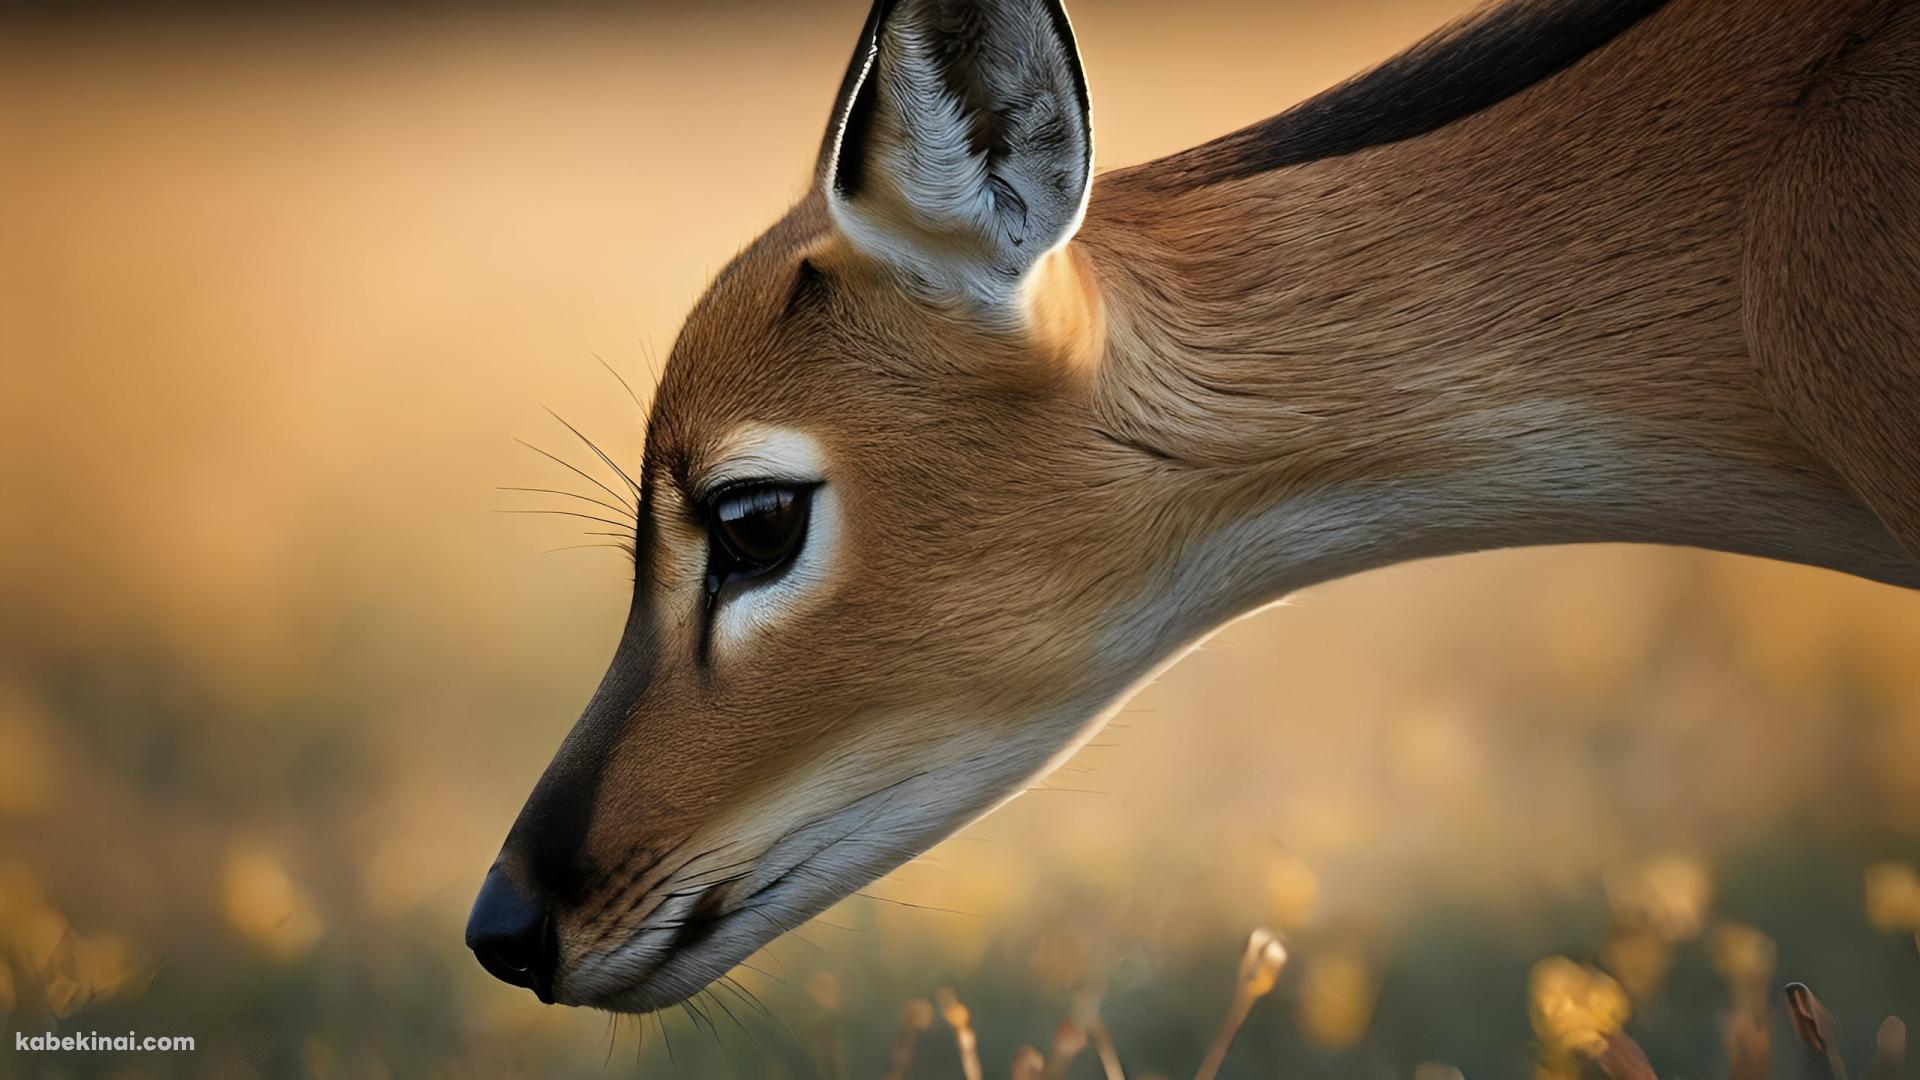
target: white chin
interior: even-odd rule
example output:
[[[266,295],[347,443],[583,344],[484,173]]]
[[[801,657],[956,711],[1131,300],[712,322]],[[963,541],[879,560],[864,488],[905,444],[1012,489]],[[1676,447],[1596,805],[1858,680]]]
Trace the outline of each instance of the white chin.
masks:
[[[918,855],[978,816],[979,810],[957,808],[922,783],[927,777],[918,777],[862,799],[820,821],[790,833],[762,855],[725,913],[697,922],[693,900],[664,906],[650,917],[668,925],[642,928],[612,953],[586,959],[554,987],[557,1002],[620,1012],[646,1013],[673,1006],[700,992],[763,946]],[[981,792],[977,801],[992,804],[999,796]]]
[[[1091,709],[1061,717],[1064,737],[1044,723],[1027,729],[1028,739],[1002,739],[862,797],[827,816],[787,833],[758,858],[752,873],[733,885],[724,913],[696,923],[697,896],[666,904],[649,917],[662,925],[642,928],[614,951],[587,959],[559,981],[555,995],[560,1002],[623,1012],[649,1012],[673,1006],[700,992],[763,946],[918,855],[1023,790],[1036,774],[1031,762],[1042,761],[1046,773],[1098,728],[1104,716]],[[674,881],[661,886],[671,893]]]

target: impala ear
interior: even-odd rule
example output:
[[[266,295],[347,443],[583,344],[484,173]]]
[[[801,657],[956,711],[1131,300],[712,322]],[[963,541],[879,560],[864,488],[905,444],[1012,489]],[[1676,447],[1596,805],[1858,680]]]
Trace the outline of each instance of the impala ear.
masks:
[[[853,244],[937,295],[998,306],[1010,303],[1026,274],[1043,256],[1068,242],[1083,218],[1092,176],[1092,137],[1085,79],[1069,22],[1059,0],[878,0],[857,49],[822,156],[821,179],[831,214]]]

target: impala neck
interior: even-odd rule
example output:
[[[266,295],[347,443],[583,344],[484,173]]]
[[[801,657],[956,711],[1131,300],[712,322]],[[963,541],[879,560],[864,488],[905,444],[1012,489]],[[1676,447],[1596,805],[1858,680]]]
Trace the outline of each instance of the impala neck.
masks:
[[[1104,179],[1081,239],[1107,306],[1108,340],[1095,395],[1109,437],[1154,462],[1155,502],[1182,510],[1154,516],[1184,534],[1170,541],[1196,609],[1187,616],[1202,625],[1317,581],[1406,559],[1520,545],[1615,541],[1681,544],[1781,558],[1912,584],[1913,571],[1876,521],[1795,443],[1751,385],[1741,328],[1735,236],[1684,203],[1642,205],[1621,221],[1606,187],[1558,186],[1552,215],[1488,173],[1498,162],[1451,166],[1427,139],[1228,183],[1173,191],[1149,168]],[[1596,237],[1593,214],[1613,223]]]

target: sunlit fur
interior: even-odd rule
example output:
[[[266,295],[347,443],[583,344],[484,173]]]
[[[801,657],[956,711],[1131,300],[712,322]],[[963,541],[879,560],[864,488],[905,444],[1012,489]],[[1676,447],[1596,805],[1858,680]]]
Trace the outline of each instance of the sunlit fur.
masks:
[[[551,865],[561,951],[558,1000],[644,1010],[686,997],[762,944],[1006,799],[1082,739],[1129,690],[1222,623],[1302,586],[1400,560],[1521,544],[1622,541],[1688,544],[1810,563],[1913,587],[1920,576],[1920,6],[1871,0],[1676,0],[1579,62],[1509,99],[1418,137],[1235,179],[1186,184],[1182,167],[1150,164],[1100,177],[1073,243],[1023,264],[1013,294],[943,303],[966,284],[903,268],[901,250],[937,265],[939,252],[897,229],[882,242],[840,226],[817,190],[724,271],[687,321],[657,393],[647,440],[636,610],[619,657],[509,839],[503,866]],[[801,589],[760,595],[752,620],[702,651],[704,538],[693,487],[762,433],[783,432],[808,452],[834,502],[826,560]],[[568,798],[587,802],[573,847],[553,837]]]

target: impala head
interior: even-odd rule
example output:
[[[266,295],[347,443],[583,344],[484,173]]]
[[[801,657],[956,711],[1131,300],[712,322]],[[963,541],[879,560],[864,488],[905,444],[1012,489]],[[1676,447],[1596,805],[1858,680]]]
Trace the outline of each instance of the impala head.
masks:
[[[641,473],[636,579],[628,622],[607,676],[522,810],[475,906],[467,938],[489,970],[550,1000],[625,1010],[657,1009],[694,993],[762,945],[1005,800],[1074,745],[1139,671],[1101,665],[1094,629],[1111,620],[1113,588],[1139,576],[1115,539],[1133,526],[1113,504],[1138,462],[1093,431],[1084,405],[1102,334],[1098,295],[1070,241],[1084,212],[1091,179],[1091,133],[1083,78],[1066,16],[1053,0],[901,0],[876,6],[827,135],[816,189],[721,274],[683,327],[654,400]]]

